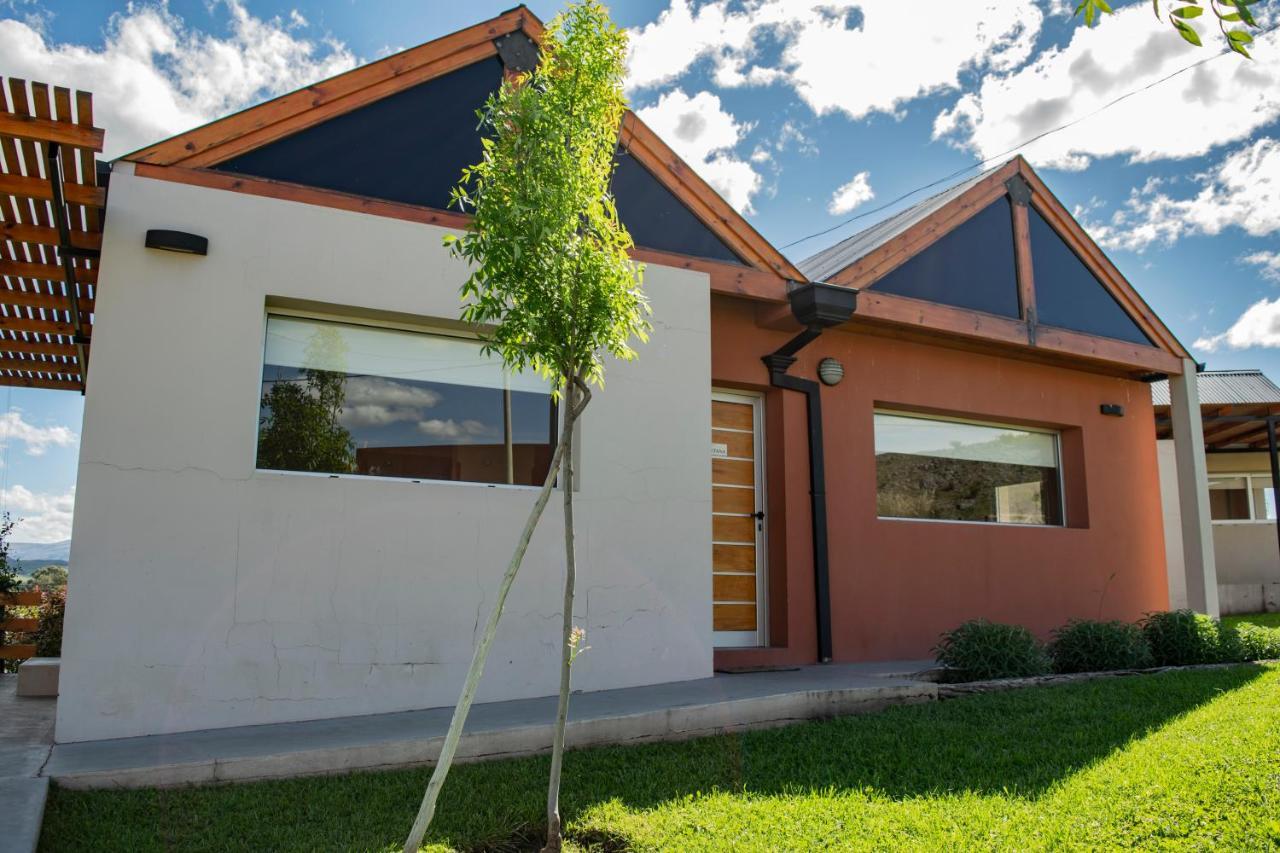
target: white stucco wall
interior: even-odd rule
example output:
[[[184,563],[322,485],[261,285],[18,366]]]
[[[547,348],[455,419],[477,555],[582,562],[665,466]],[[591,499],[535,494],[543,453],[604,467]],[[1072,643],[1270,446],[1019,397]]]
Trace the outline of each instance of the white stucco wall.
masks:
[[[456,698],[481,623],[536,491],[532,489],[264,473],[254,471],[265,301],[270,295],[445,319],[457,317],[463,268],[441,248],[441,228],[136,177],[126,163],[112,179],[79,471],[56,738],[61,742],[450,705]],[[581,432],[578,623],[587,626],[590,649],[575,666],[575,688],[590,690],[709,676],[712,671],[709,454],[709,284],[704,274],[650,265],[645,276],[656,328],[637,363],[609,365],[607,388],[595,395]],[[563,558],[560,500],[553,497],[516,584],[481,686],[479,701],[552,694],[556,690]],[[146,228],[191,230],[211,240],[207,258],[143,249]]]

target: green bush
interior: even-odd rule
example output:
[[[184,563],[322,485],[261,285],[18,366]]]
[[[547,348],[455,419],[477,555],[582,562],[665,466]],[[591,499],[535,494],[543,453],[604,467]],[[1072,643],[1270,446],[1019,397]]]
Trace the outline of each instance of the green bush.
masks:
[[[1150,646],[1155,666],[1176,666],[1225,662],[1243,660],[1243,653],[1236,632],[1223,628],[1217,620],[1190,610],[1149,613],[1140,624]]]
[[[1229,632],[1242,660],[1248,661],[1280,659],[1280,628],[1262,626],[1245,622],[1230,628],[1224,625],[1221,630],[1225,633]]]
[[[1119,621],[1073,620],[1056,631],[1048,649],[1056,672],[1070,673],[1143,668],[1151,666],[1153,660],[1150,647],[1142,629],[1137,625]]]
[[[1036,676],[1051,672],[1051,661],[1043,645],[1026,629],[1020,626],[995,623],[980,619],[966,622],[955,629],[943,634],[935,650],[938,662],[949,669],[951,679],[967,681]]]

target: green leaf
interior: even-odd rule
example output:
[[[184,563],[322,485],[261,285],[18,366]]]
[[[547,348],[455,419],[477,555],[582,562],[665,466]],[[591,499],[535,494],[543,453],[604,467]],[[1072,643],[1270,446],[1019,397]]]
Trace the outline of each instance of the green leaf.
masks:
[[[1195,29],[1179,20],[1174,19],[1173,23],[1175,27],[1184,40],[1196,46],[1202,46],[1202,42],[1198,34]]]
[[[1247,58],[1252,59],[1251,55],[1240,43],[1229,41],[1228,43],[1231,49],[1236,52]]]
[[[1203,9],[1197,6],[1186,6],[1172,9],[1170,14],[1182,19],[1189,19],[1197,17],[1203,14]]]
[[[1253,36],[1245,30],[1232,30],[1227,33],[1228,40],[1234,44],[1248,44],[1253,42]]]

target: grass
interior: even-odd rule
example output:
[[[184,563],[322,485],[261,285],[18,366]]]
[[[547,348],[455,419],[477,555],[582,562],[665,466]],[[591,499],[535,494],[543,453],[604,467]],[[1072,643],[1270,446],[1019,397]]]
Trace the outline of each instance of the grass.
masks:
[[[1221,620],[1224,625],[1233,626],[1243,623],[1248,623],[1264,627],[1275,628],[1280,628],[1280,612],[1252,614],[1247,615],[1225,616]]]
[[[562,803],[570,840],[578,849],[619,850],[975,849],[1144,848],[1276,850],[1280,841],[1280,666],[1243,665],[1037,688],[890,709],[877,714],[679,743],[585,750],[567,755]],[[400,771],[196,789],[86,792],[53,789],[47,808],[40,850],[151,851],[392,850],[407,830],[426,780],[426,771]],[[540,841],[547,760],[536,758],[456,767],[446,785],[431,840],[444,849],[535,849]]]

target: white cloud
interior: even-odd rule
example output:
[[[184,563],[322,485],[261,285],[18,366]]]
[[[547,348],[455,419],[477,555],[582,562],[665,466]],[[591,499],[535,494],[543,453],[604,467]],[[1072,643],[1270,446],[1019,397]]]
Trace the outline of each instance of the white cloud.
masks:
[[[1026,62],[1040,29],[1044,14],[1032,0],[987,0],[966,3],[963,13],[912,14],[895,0],[819,3],[808,0],[714,0],[696,7],[688,0],[672,0],[657,20],[631,33],[628,85],[635,90],[665,84],[685,74],[698,60],[709,59],[716,84],[723,87],[787,83],[818,115],[839,110],[856,119],[874,112],[896,113],[903,104],[923,95],[960,87],[959,75],[966,70],[1008,70]]]
[[[27,455],[42,456],[50,446],[63,447],[74,447],[78,441],[78,435],[67,427],[58,425],[46,427],[36,426],[28,423],[24,420],[21,412],[14,410],[0,416],[0,447],[12,439],[25,443]]]
[[[637,115],[647,124],[684,159],[736,209],[745,213],[752,213],[751,198],[760,188],[762,179],[749,162],[736,155],[733,150],[750,129],[722,107],[719,97],[709,92],[699,92],[691,97],[678,88],[662,95],[656,104],[638,110]]]
[[[1259,275],[1266,279],[1280,283],[1280,252],[1262,250],[1241,257],[1241,262],[1259,267]]]
[[[489,429],[483,422],[475,420],[464,420],[460,422],[453,419],[431,419],[419,423],[418,427],[420,431],[427,435],[438,438],[470,438],[485,434]]]
[[[380,377],[370,376],[348,379],[345,388],[344,408],[339,416],[339,422],[346,427],[375,426],[384,426],[395,423],[420,421],[425,410],[437,405],[441,398],[440,394],[427,388],[411,385]]]
[[[1280,230],[1280,140],[1264,137],[1227,155],[1219,165],[1193,178],[1199,189],[1192,195],[1175,198],[1166,191],[1169,182],[1149,179],[1144,186],[1133,191],[1122,209],[1116,212],[1108,222],[1087,225],[1093,236],[1104,247],[1140,251],[1153,244],[1169,244],[1186,236],[1215,235],[1230,227],[1240,228],[1252,236],[1263,236]]]
[[[0,71],[8,75],[74,87],[95,93],[95,124],[107,129],[106,157],[120,155],[273,96],[314,82],[355,66],[355,57],[343,44],[330,40],[312,41],[295,34],[307,24],[302,17],[259,19],[248,12],[241,0],[222,0],[230,16],[230,29],[223,37],[192,29],[163,3],[133,3],[110,18],[101,49],[48,42],[37,22],[10,19],[0,21]]]
[[[0,507],[11,514],[13,520],[19,522],[12,537],[17,541],[42,543],[63,541],[70,539],[75,495],[74,485],[64,494],[34,493],[22,485],[15,485],[8,489],[0,490]]]
[[[863,171],[858,173],[848,182],[834,191],[828,206],[828,212],[833,215],[848,213],[863,203],[874,198],[875,194],[869,182],[869,172]]]
[[[934,134],[984,158],[999,156],[1041,133],[1080,119],[1080,123],[1024,147],[1023,153],[1038,165],[1069,169],[1084,169],[1092,158],[1125,155],[1136,162],[1201,156],[1216,146],[1243,139],[1280,116],[1280,33],[1258,37],[1253,62],[1232,54],[1215,59],[1143,91],[1092,117],[1087,116],[1120,96],[1152,84],[1180,68],[1213,56],[1214,47],[1197,49],[1175,36],[1166,22],[1155,19],[1148,4],[1133,4],[1105,17],[1097,27],[1076,26],[1069,44],[1044,50],[1031,64],[1005,74],[987,74],[976,91],[965,95],[936,118]]]

